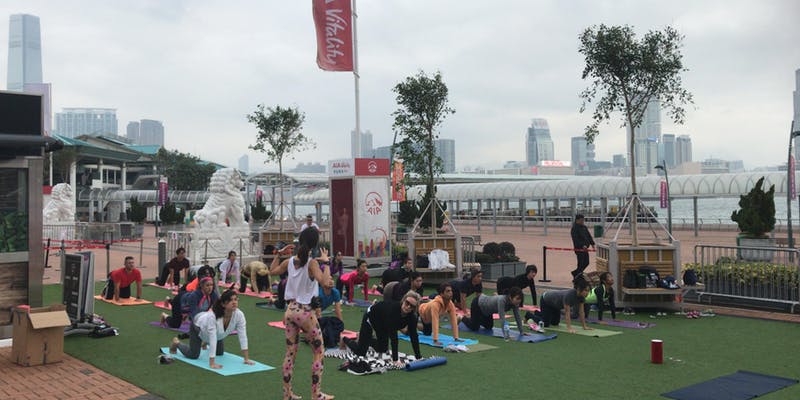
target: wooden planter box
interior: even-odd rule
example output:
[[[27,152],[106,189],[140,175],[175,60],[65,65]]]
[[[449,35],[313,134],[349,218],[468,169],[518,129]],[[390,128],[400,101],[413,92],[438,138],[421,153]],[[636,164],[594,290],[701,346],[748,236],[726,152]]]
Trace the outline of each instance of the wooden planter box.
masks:
[[[626,296],[622,285],[625,271],[629,269],[637,270],[643,266],[655,267],[662,279],[667,276],[680,277],[681,266],[680,261],[680,244],[678,240],[670,244],[658,244],[642,243],[638,246],[611,241],[607,243],[598,243],[596,247],[596,271],[601,272],[611,272],[615,280],[615,286],[616,306],[621,307],[633,306],[642,307],[672,307],[672,296],[662,295],[660,291],[653,290]]]
[[[518,262],[503,262],[484,264],[480,264],[483,275],[483,279],[490,280],[496,280],[502,277],[509,276],[512,277],[524,273],[526,268],[526,264],[523,260]]]

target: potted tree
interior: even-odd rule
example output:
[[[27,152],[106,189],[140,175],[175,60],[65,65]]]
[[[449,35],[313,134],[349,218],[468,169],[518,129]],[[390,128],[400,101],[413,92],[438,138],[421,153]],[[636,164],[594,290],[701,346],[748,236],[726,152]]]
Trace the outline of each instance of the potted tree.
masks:
[[[128,217],[131,221],[135,223],[135,231],[136,237],[143,237],[144,226],[143,224],[146,218],[147,212],[146,207],[140,203],[138,201],[136,198],[130,198],[130,206],[127,211]]]
[[[747,195],[741,195],[739,203],[740,210],[732,212],[731,220],[737,223],[741,232],[737,237],[737,247],[775,247],[775,241],[766,234],[772,232],[776,222],[775,216],[774,185],[767,191],[763,190],[764,177],[761,177]],[[738,253],[739,258],[748,261],[772,261],[773,251],[740,249]]]
[[[526,262],[519,260],[515,253],[515,246],[509,242],[503,242],[499,243],[493,242],[489,242],[484,245],[482,252],[476,253],[476,262],[480,263],[484,278],[488,280],[495,280],[505,276],[514,276],[525,272]]]

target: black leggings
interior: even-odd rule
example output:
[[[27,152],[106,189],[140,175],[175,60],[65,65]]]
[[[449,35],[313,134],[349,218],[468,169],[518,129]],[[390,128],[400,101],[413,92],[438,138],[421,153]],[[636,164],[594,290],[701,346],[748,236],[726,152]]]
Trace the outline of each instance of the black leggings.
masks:
[[[546,327],[559,325],[561,316],[561,310],[558,308],[552,306],[545,302],[543,296],[540,300],[540,304],[542,316],[542,320],[543,320]]]
[[[268,291],[271,289],[270,286],[269,275],[261,276],[255,273],[255,280],[251,280],[251,286],[257,287],[259,291]],[[243,294],[246,290],[246,288],[248,277],[243,274],[240,277],[240,283],[239,292]]]
[[[492,314],[487,316],[483,314],[480,308],[478,303],[479,297],[475,297],[472,301],[470,309],[471,317],[465,317],[461,320],[470,330],[474,331],[478,331],[482,325],[484,327],[487,329],[493,329],[493,324],[494,322]]]
[[[105,295],[105,299],[110,300],[114,298],[115,286],[113,280],[109,279],[107,282],[106,292]],[[131,298],[131,290],[130,285],[126,287],[120,287],[119,298]]]
[[[167,325],[171,328],[177,329],[182,325],[183,321],[183,313],[181,307],[181,299],[188,293],[185,291],[180,291],[177,295],[170,300],[170,304],[172,315],[167,317],[166,320]]]
[[[156,279],[156,283],[161,286],[165,285],[170,272],[170,269],[166,263],[162,268],[161,273]],[[173,285],[180,285],[180,271],[175,271],[173,277]]]
[[[388,346],[389,338],[388,334],[385,330],[377,329],[373,329],[373,327],[369,320],[369,314],[367,311],[363,317],[358,339],[357,349],[353,350],[358,355],[365,356],[369,347],[373,347],[378,353],[384,353],[388,351]],[[373,330],[377,338],[376,340],[372,335]]]

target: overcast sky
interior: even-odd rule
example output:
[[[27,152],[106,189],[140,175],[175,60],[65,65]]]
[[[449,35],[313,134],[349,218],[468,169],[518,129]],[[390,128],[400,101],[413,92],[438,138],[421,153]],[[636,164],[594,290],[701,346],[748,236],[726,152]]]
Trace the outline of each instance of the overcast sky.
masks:
[[[445,119],[439,137],[456,139],[456,163],[459,170],[465,166],[500,167],[506,160],[524,160],[525,135],[532,118],[545,118],[549,122],[557,159],[570,160],[570,137],[581,135],[590,115],[579,113],[579,92],[588,84],[579,78],[585,62],[578,53],[578,34],[591,24],[631,24],[639,34],[671,25],[684,35],[684,85],[696,98],[684,125],[676,126],[662,113],[663,133],[691,135],[695,161],[707,158],[742,159],[746,168],[785,163],[796,71],[800,66],[800,2],[792,0],[714,1],[532,1],[358,0],[357,5],[362,130],[372,131],[374,147],[392,144],[392,113],[397,107],[391,87],[420,70],[442,72],[455,113]],[[264,157],[248,149],[257,133],[245,118],[258,104],[296,106],[307,115],[303,131],[317,143],[317,149],[296,154],[286,165],[350,156],[350,133],[355,124],[353,73],[320,71],[315,64],[316,44],[310,1],[76,1],[3,0],[0,5],[0,71],[5,83],[9,14],[26,13],[40,16],[44,81],[53,83],[53,112],[65,107],[116,107],[121,135],[130,120],[160,119],[165,125],[166,146],[232,167],[241,155],[250,154],[250,169],[278,169],[273,165],[263,165]],[[601,128],[596,151],[598,160],[610,160],[613,154],[625,153],[625,135],[617,119]]]

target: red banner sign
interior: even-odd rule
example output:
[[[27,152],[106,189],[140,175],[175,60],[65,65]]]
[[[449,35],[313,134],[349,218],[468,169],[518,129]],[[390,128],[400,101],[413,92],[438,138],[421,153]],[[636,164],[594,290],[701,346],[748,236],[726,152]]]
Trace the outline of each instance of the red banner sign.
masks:
[[[661,183],[660,188],[660,207],[663,208],[667,208],[668,206],[668,201],[667,186],[666,181],[663,180],[659,183]]]
[[[317,63],[320,69],[328,71],[353,71],[353,55],[352,22],[351,0],[313,0],[313,15],[316,29],[317,43]]]
[[[159,196],[158,201],[160,206],[165,205],[168,199],[168,180],[166,176],[161,176],[159,183]]]
[[[392,201],[405,201],[405,188],[403,183],[404,177],[404,167],[402,161],[394,160],[394,166],[392,176]]]
[[[388,159],[368,158],[358,158],[354,160],[355,162],[355,176],[381,176],[388,177],[390,174],[390,164]]]

